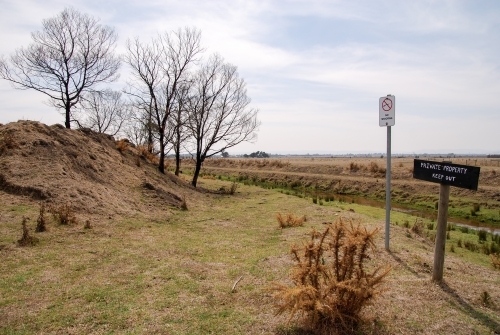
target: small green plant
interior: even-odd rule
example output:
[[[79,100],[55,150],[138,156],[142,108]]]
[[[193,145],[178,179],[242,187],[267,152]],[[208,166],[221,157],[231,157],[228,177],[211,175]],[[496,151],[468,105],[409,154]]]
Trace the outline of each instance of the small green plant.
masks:
[[[451,238],[449,230],[446,235],[446,239],[449,240]]]
[[[313,197],[312,200],[313,203],[316,204],[317,204],[317,200],[318,201],[316,197]]]
[[[463,247],[462,243],[462,239],[460,237],[457,242],[457,246],[461,248]]]
[[[455,249],[454,244],[451,244],[450,247],[450,252],[455,253]]]
[[[478,248],[477,244],[473,243],[475,242],[465,241],[464,243],[464,247],[468,250],[474,252],[478,251],[479,248]]]
[[[434,230],[434,223],[430,222],[432,223],[428,223],[427,225],[427,229],[430,230]]]
[[[462,227],[459,227],[459,229],[462,233],[467,234],[469,233],[469,228],[464,226],[460,226]]]
[[[27,217],[23,217],[22,220],[22,231],[23,231],[21,239],[17,241],[18,246],[23,247],[28,246],[32,246],[36,245],[39,241],[39,239],[30,235],[29,231],[27,227],[27,223],[29,219]]]
[[[407,220],[403,221],[403,227],[405,228],[409,228],[410,226],[409,222],[410,221]]]
[[[487,240],[487,231],[480,229],[482,230],[478,230],[477,235],[478,233],[478,238],[480,243],[486,242]]]

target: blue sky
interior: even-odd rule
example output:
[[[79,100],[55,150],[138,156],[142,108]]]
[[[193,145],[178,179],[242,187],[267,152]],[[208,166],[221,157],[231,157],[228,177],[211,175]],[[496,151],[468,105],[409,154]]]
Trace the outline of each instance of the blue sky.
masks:
[[[237,66],[240,74],[246,81],[249,95],[262,123],[256,144],[240,144],[228,153],[247,153],[259,150],[274,153],[363,153],[386,152],[386,129],[378,126],[378,98],[390,94],[396,95],[396,123],[392,130],[392,153],[500,153],[500,1],[331,1],[217,1],[130,0],[126,1],[0,0],[0,54],[8,57],[16,48],[30,44],[30,32],[40,29],[42,19],[54,16],[69,6],[99,18],[102,23],[114,27],[119,35],[117,52],[124,52],[125,39],[136,37],[146,40],[159,32],[175,30],[186,25],[200,28],[206,56],[217,51],[229,62]],[[8,82],[0,80],[0,124],[25,119],[37,120],[49,124],[64,122],[58,112],[44,103],[46,97],[36,92],[14,90]],[[120,80],[112,86],[120,90],[129,76],[128,68],[122,66]]]

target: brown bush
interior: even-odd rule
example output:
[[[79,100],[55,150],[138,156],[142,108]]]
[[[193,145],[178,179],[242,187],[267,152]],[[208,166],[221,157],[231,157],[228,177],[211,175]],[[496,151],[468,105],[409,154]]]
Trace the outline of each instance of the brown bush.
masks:
[[[492,266],[497,269],[500,269],[500,255],[498,254],[490,254],[490,258],[492,263]]]
[[[158,156],[154,153],[152,149],[148,148],[148,146],[142,145],[138,145],[137,148],[138,155],[143,158],[147,161],[154,164],[158,164],[159,160]]]
[[[278,222],[280,228],[294,227],[298,226],[302,226],[306,221],[306,217],[304,216],[300,217],[296,217],[289,213],[284,216],[280,213],[276,214],[276,218]]]
[[[23,234],[20,240],[17,241],[18,245],[22,247],[27,246],[33,246],[39,242],[39,239],[30,235],[26,224],[29,219],[25,217],[23,217],[22,222],[22,226]]]
[[[61,225],[66,225],[78,223],[75,215],[73,211],[69,205],[68,204],[64,204],[60,206],[57,206],[59,207],[53,206],[49,207],[49,212],[53,215],[54,219],[55,220]]]
[[[419,236],[423,237],[424,235],[424,225],[422,220],[419,220],[417,218],[414,224],[411,229],[412,232]]]
[[[13,149],[18,147],[18,145],[12,133],[6,132],[8,133],[4,133],[4,134],[0,140],[0,154],[2,154],[8,150],[9,149]]]
[[[390,270],[389,266],[385,268],[379,267],[370,273],[365,270],[365,261],[370,259],[369,252],[374,246],[373,239],[378,230],[369,231],[358,222],[348,221],[340,218],[336,223],[330,224],[323,233],[312,230],[310,239],[303,247],[293,246],[291,252],[296,263],[291,272],[292,287],[283,284],[275,283],[271,290],[276,301],[277,314],[290,313],[289,321],[296,315],[301,316],[305,326],[319,334],[331,334],[332,329],[337,329],[339,333],[356,328],[360,320],[360,311],[380,293],[379,286]]]
[[[37,225],[35,231],[36,232],[44,232],[47,230],[46,225],[46,219],[45,214],[46,210],[44,202],[40,204],[39,216],[37,219]]]
[[[125,139],[122,139],[116,142],[116,149],[121,153],[125,152],[128,148],[129,147],[128,143],[129,141]]]

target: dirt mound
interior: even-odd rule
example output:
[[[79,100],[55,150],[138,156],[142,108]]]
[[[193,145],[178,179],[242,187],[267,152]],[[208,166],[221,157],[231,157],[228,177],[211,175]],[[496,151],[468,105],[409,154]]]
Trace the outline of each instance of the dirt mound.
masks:
[[[27,201],[42,201],[53,205],[68,204],[77,212],[82,213],[108,215],[116,214],[129,215],[139,212],[145,213],[166,210],[165,205],[179,207],[182,203],[182,197],[191,192],[195,192],[188,183],[172,175],[162,175],[157,171],[155,166],[140,158],[133,147],[118,151],[114,137],[97,133],[87,129],[71,130],[57,124],[50,126],[35,121],[19,121],[0,126],[0,195],[22,196]]]

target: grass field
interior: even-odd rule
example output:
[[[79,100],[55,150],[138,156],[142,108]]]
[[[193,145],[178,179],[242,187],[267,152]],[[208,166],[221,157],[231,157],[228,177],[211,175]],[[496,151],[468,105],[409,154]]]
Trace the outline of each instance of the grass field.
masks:
[[[298,319],[287,325],[286,316],[275,317],[272,298],[267,289],[273,281],[289,283],[288,274],[293,262],[289,254],[290,244],[303,242],[313,227],[319,230],[339,216],[360,220],[370,228],[384,228],[384,213],[382,209],[335,201],[315,204],[310,200],[259,187],[240,185],[235,195],[200,194],[187,200],[188,211],[174,210],[172,214],[145,220],[140,214],[133,217],[115,217],[92,222],[92,229],[83,229],[83,222],[68,226],[57,225],[50,220],[47,233],[33,233],[39,208],[18,203],[5,204],[0,210],[0,334],[301,334]],[[416,218],[395,211],[392,217],[390,252],[385,251],[383,232],[376,237],[377,248],[370,266],[391,265],[392,269],[384,286],[385,291],[363,314],[365,320],[358,334],[498,334],[500,330],[500,272],[493,269],[488,256],[457,246],[458,239],[476,241],[478,236],[453,229],[446,250],[444,284],[438,285],[431,282],[433,255],[432,230],[419,235],[410,230]],[[275,217],[278,212],[308,217],[304,226],[280,229]],[[40,243],[31,247],[17,247],[16,242],[21,236],[21,223],[23,215],[29,217],[28,228]],[[230,183],[215,179],[200,179],[200,187],[215,190]],[[432,221],[423,220],[425,228]],[[453,243],[455,252],[448,251]]]

